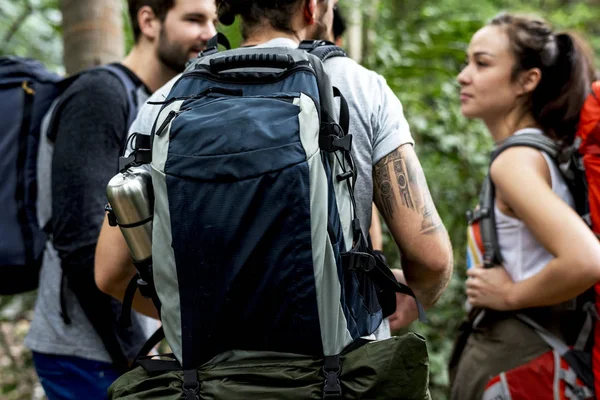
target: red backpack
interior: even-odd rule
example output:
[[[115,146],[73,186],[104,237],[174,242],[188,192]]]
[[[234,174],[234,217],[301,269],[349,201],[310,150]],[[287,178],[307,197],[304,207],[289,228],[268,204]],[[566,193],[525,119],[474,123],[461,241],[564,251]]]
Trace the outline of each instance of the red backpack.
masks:
[[[592,83],[592,91],[584,104],[580,117],[579,128],[576,135],[576,141],[583,164],[587,184],[589,212],[591,227],[596,236],[600,238],[600,80]],[[595,310],[594,343],[592,347],[592,367],[595,393],[600,394],[600,320],[598,316],[600,309],[600,282],[594,286],[595,298]]]
[[[483,400],[526,400],[549,399],[561,400],[574,399],[583,400],[597,398],[594,393],[600,394],[600,321],[598,317],[600,309],[600,282],[577,299],[579,309],[587,314],[577,342],[571,347],[523,314],[515,314],[517,318],[537,332],[552,350],[525,364],[497,375],[488,382]],[[492,161],[503,151],[510,147],[519,146],[533,147],[548,154],[559,166],[574,198],[576,210],[600,239],[600,80],[592,84],[592,92],[586,100],[580,114],[580,121],[574,144],[563,150],[552,140],[542,135],[525,133],[509,137],[492,153]],[[486,268],[503,262],[498,244],[494,216],[494,186],[488,176],[482,188],[478,210],[468,214],[470,227],[478,229],[483,246],[482,259]]]

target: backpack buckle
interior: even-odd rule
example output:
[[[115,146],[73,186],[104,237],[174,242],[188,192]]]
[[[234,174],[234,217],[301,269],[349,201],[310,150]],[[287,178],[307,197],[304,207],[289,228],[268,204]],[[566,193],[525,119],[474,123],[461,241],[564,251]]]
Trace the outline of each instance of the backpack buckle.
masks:
[[[342,392],[341,383],[339,377],[341,373],[341,368],[339,360],[339,356],[325,356],[325,362],[322,369],[325,377],[325,382],[323,390],[323,399],[342,399]]]
[[[348,134],[342,137],[335,135],[332,134],[328,135],[323,135],[319,137],[319,147],[323,150],[329,152],[334,152],[340,150],[350,152],[352,148],[352,135]]]
[[[185,396],[185,400],[199,400],[198,393],[200,387],[199,383],[197,383],[195,388],[193,389],[183,388],[183,392]]]
[[[200,384],[198,381],[197,374],[196,370],[184,370],[184,379],[182,387],[182,390],[186,400],[199,400],[199,396],[198,396],[200,388]]]
[[[358,270],[367,273],[373,271],[376,266],[376,261],[374,257],[370,254],[362,252],[354,251],[350,252],[341,254],[342,260],[345,264],[347,269],[351,271],[354,270]]]
[[[325,375],[325,385],[323,391],[323,399],[340,399],[342,394],[341,383],[338,377],[339,377],[340,370],[335,371],[324,371]]]
[[[319,148],[326,151],[330,153],[340,150],[348,151],[348,152],[352,150],[352,135],[350,134],[339,136],[334,133],[339,132],[343,134],[342,128],[337,124],[324,124],[321,128],[321,134],[319,137]]]
[[[490,213],[490,209],[486,207],[482,207],[484,208],[478,208],[474,210],[468,210],[466,213],[466,217],[469,224],[471,224],[480,220],[480,219],[489,217]]]
[[[135,151],[135,162],[139,164],[148,164],[152,162],[152,150],[150,149],[139,149]]]

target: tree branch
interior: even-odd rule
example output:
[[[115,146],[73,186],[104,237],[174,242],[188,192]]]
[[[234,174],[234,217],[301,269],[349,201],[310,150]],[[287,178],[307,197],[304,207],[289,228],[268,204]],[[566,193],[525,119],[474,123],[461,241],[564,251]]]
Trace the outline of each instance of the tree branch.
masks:
[[[13,37],[20,28],[25,21],[31,14],[33,12],[33,8],[29,0],[25,0],[25,7],[22,12],[9,28],[6,33],[3,42],[5,46]]]

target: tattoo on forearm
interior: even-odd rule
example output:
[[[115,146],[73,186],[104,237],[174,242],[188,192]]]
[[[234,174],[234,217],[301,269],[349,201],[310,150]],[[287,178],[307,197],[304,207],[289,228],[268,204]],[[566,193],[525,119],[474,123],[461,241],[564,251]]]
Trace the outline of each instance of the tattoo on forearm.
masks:
[[[398,185],[402,202],[406,207],[411,209],[415,209],[415,206],[409,183],[406,164],[404,159],[401,156],[397,159],[393,160],[394,171]]]
[[[394,201],[394,196],[389,172],[386,164],[383,165],[377,164],[375,171],[377,186],[378,184],[378,193],[381,200],[380,206],[382,207],[381,211],[383,214],[391,217],[393,214]]]
[[[434,233],[443,226],[433,203],[424,174],[417,161],[405,156],[400,147],[380,161],[375,167],[376,195],[382,208],[381,211],[386,219],[393,217],[395,207],[399,206],[396,196],[404,207],[418,212],[422,217],[421,234],[427,234]],[[393,181],[398,184],[392,186]],[[393,186],[397,187],[397,192]]]
[[[423,206],[422,211],[423,219],[422,223],[421,232],[427,234],[435,231],[443,225],[436,210],[428,187],[423,172],[421,171],[419,180],[423,198]]]

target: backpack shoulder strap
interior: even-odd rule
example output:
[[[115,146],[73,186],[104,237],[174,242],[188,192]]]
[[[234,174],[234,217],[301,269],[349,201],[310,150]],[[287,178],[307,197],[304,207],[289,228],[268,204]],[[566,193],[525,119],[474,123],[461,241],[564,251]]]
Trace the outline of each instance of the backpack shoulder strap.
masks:
[[[483,183],[479,199],[479,208],[466,214],[470,224],[478,220],[480,229],[481,238],[484,248],[483,261],[486,268],[501,264],[504,261],[499,249],[494,211],[495,195],[495,188],[489,174]],[[560,151],[558,145],[551,139],[543,135],[535,133],[522,133],[524,134],[514,135],[508,138],[503,142],[492,152],[490,164],[504,151],[508,148],[522,146],[534,148],[544,152],[550,156],[553,160],[557,160]]]
[[[535,133],[522,133],[524,134],[514,135],[508,138],[501,143],[496,150],[492,152],[491,162],[493,162],[502,152],[511,147],[516,147],[520,146],[531,147],[544,152],[549,155],[552,159],[557,160],[560,150],[558,145],[551,139],[543,135]]]
[[[347,53],[340,47],[331,42],[323,40],[304,40],[299,44],[299,49],[304,50],[316,56],[323,62],[330,58],[339,57],[347,57]]]
[[[107,71],[113,74],[121,83],[125,89],[127,97],[128,103],[128,126],[131,126],[136,117],[139,106],[137,97],[136,92],[139,86],[135,84],[129,75],[119,67],[112,64],[107,64],[96,68],[98,69]]]
[[[128,114],[127,125],[131,126],[136,117],[140,105],[136,93],[139,86],[135,84],[129,75],[119,67],[111,64],[107,64],[82,71],[69,77],[64,79],[59,83],[60,93],[64,93],[68,87],[76,81],[80,77],[87,72],[101,70],[109,72],[118,79],[125,89],[128,105]],[[47,119],[45,133],[51,142],[55,142],[57,133],[56,128],[56,119],[60,113],[57,108],[60,98],[60,96],[55,99],[45,118]]]

